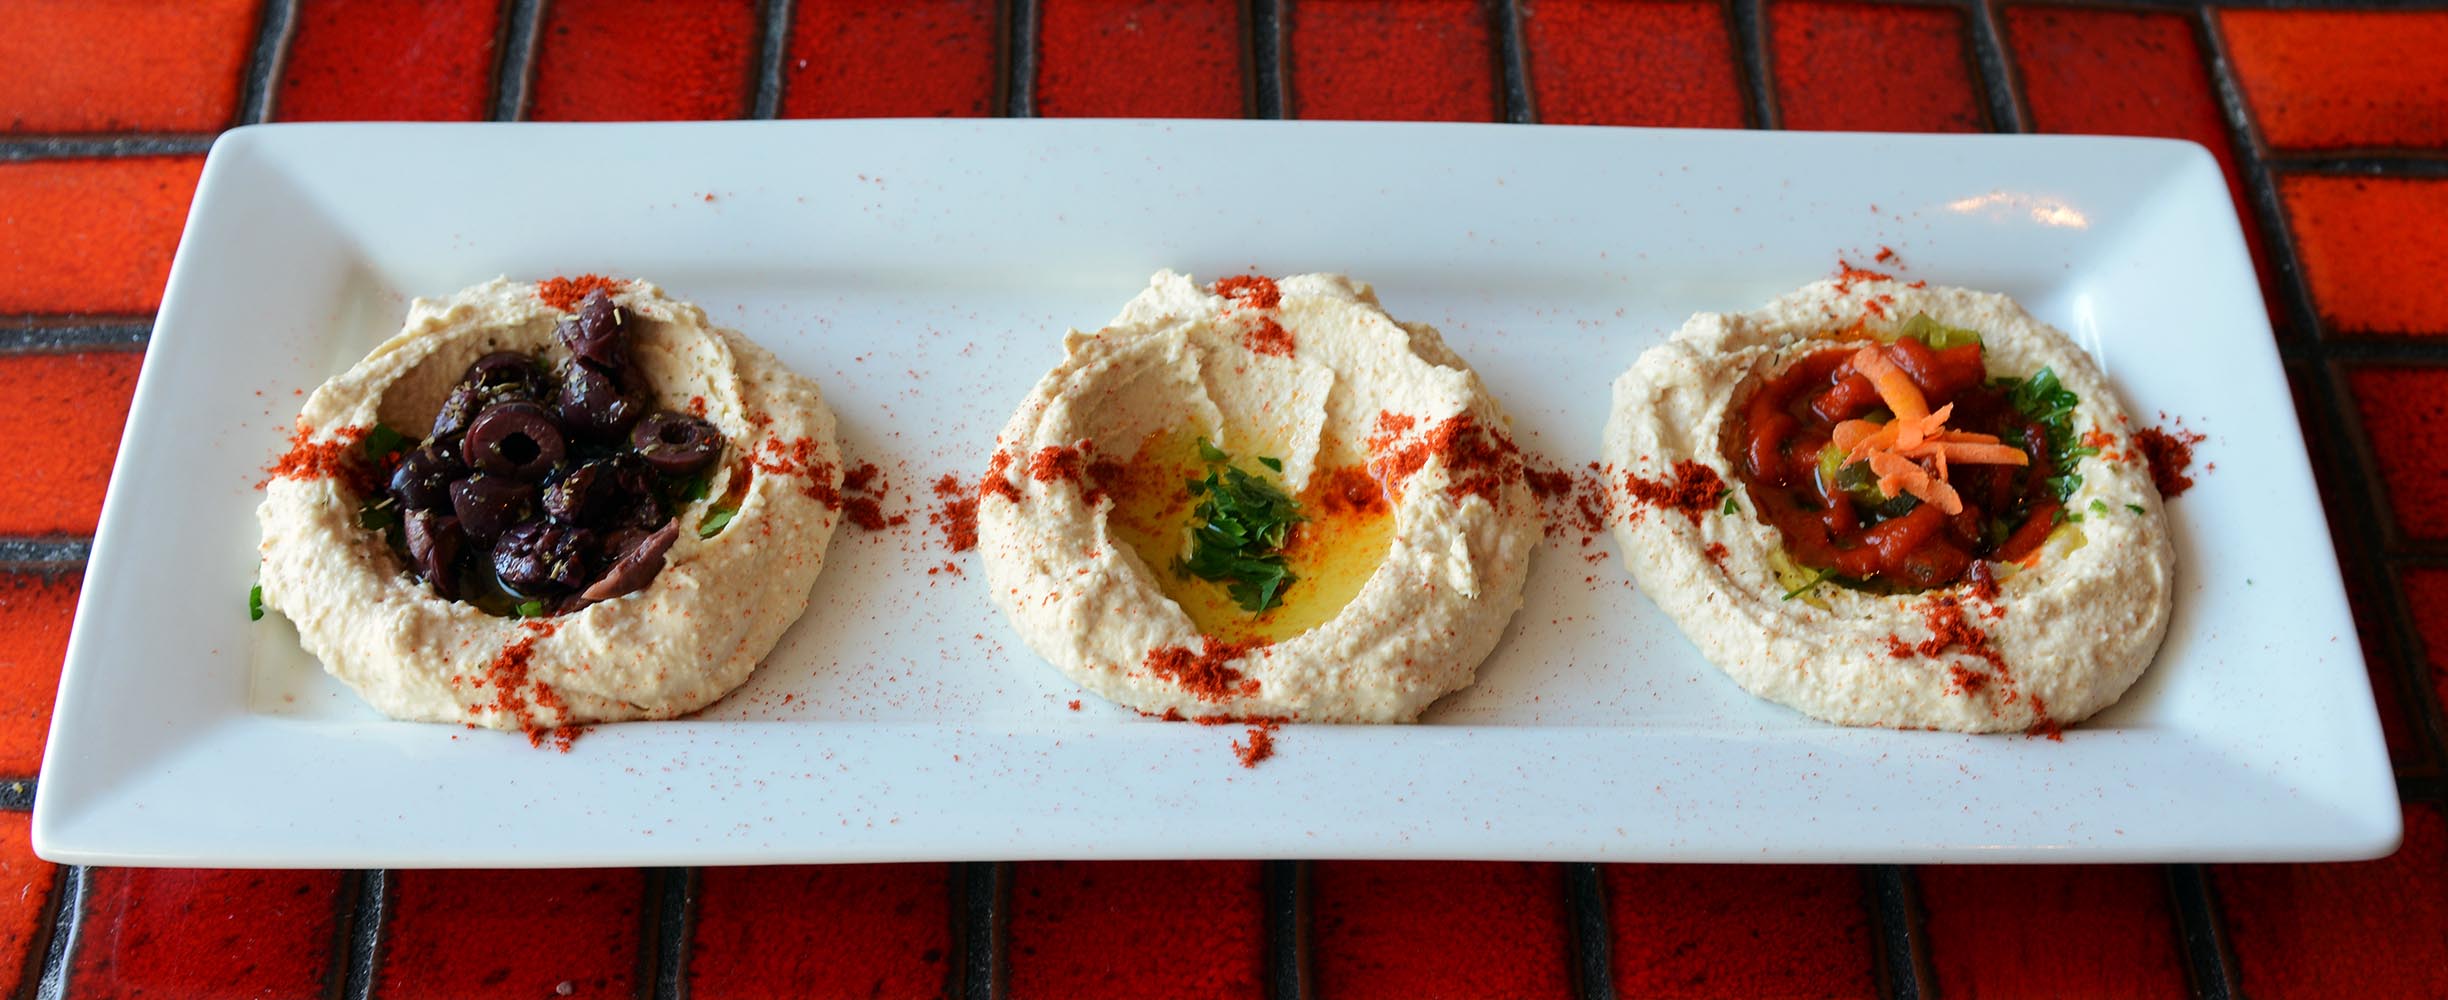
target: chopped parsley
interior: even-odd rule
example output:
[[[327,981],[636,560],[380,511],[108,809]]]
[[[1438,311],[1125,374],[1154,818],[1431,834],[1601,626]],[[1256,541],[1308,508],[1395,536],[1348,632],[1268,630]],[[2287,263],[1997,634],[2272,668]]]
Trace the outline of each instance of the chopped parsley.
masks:
[[[2058,474],[2047,478],[2042,484],[2049,495],[2062,502],[2080,488],[2083,478],[2072,469],[2080,458],[2098,454],[2098,448],[2082,446],[2071,421],[2080,398],[2062,385],[2052,369],[2044,368],[2027,379],[2001,379],[1991,384],[2007,392],[2011,405],[2027,419],[2043,429],[2049,457]]]
[[[264,617],[265,611],[263,601],[262,586],[258,583],[251,587],[249,594],[248,605],[250,621],[259,621]]]
[[[1719,513],[1725,515],[1731,515],[1736,514],[1738,510],[1734,492],[1730,487],[1724,491],[1724,501]]]
[[[2090,502],[2089,507],[2092,512],[2104,515],[2111,513],[2110,509],[2104,501],[2096,498]]]
[[[2137,515],[2146,513],[2145,508],[2138,504],[2128,503],[2125,505],[2128,510]]]
[[[362,530],[388,532],[401,527],[399,513],[393,505],[393,501],[387,496],[361,504],[358,519]]]
[[[718,506],[711,509],[698,528],[698,534],[701,539],[711,538],[725,529],[737,513],[737,508]]]
[[[364,454],[371,461],[382,463],[387,457],[404,450],[411,441],[405,435],[382,424],[375,424],[362,439]]]
[[[544,613],[543,602],[539,599],[532,599],[515,604],[513,610],[518,618],[528,618],[541,617]]]
[[[1256,615],[1281,605],[1283,592],[1299,578],[1289,570],[1282,552],[1292,526],[1305,521],[1297,502],[1273,481],[1232,466],[1231,456],[1202,438],[1198,442],[1199,454],[1208,467],[1204,479],[1185,481],[1190,496],[1201,498],[1193,513],[1191,556],[1178,564],[1179,571],[1209,582],[1222,583],[1238,606]],[[1280,471],[1280,460],[1261,458],[1259,464]]]

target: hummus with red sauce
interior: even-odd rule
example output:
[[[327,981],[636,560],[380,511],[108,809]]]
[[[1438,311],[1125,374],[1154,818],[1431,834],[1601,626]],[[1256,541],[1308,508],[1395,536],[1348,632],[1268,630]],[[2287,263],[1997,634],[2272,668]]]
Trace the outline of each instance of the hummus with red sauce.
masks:
[[[2114,703],[2152,661],[2170,617],[2174,559],[2159,495],[2105,375],[2080,347],[2003,296],[1851,273],[1789,294],[1750,314],[1699,314],[1618,380],[1605,449],[1618,477],[1616,531],[1636,580],[1716,665],[1750,693],[1838,723],[1978,732],[2054,731]]]

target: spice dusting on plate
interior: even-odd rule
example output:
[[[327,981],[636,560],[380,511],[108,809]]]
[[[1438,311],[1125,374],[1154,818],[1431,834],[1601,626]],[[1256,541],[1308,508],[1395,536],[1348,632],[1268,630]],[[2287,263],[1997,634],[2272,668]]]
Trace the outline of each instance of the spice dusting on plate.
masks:
[[[2172,499],[2180,496],[2194,485],[2195,481],[2189,473],[2193,457],[2193,446],[2205,440],[2205,436],[2179,426],[2172,432],[2155,428],[2143,428],[2134,432],[2133,437],[2149,468],[2154,484],[2163,498]]]

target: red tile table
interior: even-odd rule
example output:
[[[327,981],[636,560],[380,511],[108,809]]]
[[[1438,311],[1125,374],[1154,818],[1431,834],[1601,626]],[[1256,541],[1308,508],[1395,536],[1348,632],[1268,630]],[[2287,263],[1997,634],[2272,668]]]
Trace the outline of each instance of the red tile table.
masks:
[[[0,996],[1289,997],[2448,996],[2448,726],[2448,311],[2436,296],[2448,258],[2448,0],[2390,2],[2385,10],[2267,0],[2231,7],[1991,0],[799,0],[0,0],[0,392],[13,402],[0,436],[19,449],[0,486]],[[57,869],[30,855],[26,818],[88,537],[200,159],[219,129],[265,120],[1041,115],[1424,119],[1818,129],[2055,131],[2176,136],[2204,143],[2227,169],[2255,249],[2316,459],[2407,802],[2407,845],[2394,857],[2365,864],[2042,868],[1772,867],[1324,862],[1060,863],[539,872],[244,872]]]

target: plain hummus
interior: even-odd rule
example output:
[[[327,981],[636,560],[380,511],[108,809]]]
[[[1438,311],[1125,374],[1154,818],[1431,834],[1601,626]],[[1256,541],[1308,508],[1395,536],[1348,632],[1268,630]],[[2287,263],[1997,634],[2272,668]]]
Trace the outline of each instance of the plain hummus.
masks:
[[[1429,326],[1397,323],[1381,309],[1369,287],[1339,275],[1228,279],[1212,288],[1164,271],[1103,330],[1066,335],[1064,360],[1040,381],[1005,427],[980,491],[980,541],[990,593],[1031,648],[1089,690],[1140,712],[1163,716],[1345,722],[1410,721],[1439,697],[1468,685],[1517,607],[1542,522],[1502,411],[1475,374]],[[1279,640],[1229,641],[1204,633],[1165,591],[1170,565],[1153,565],[1119,535],[1113,489],[1145,442],[1187,427],[1234,454],[1279,459],[1284,488],[1299,495],[1320,475],[1357,475],[1373,502],[1388,504],[1393,527],[1382,558],[1333,617]]]
[[[2174,558],[2162,504],[2130,435],[2128,418],[2097,364],[2067,336],[2041,323],[2003,295],[1873,280],[1818,282],[1745,314],[1697,314],[1665,344],[1647,351],[1617,382],[1603,450],[1616,478],[1616,533],[1636,582],[1718,667],[1750,693],[1825,720],[1846,724],[1977,732],[2043,730],[2084,719],[2116,701],[2153,660],[2170,618]],[[1865,321],[1875,329],[1916,313],[1982,334],[1990,376],[2026,377],[2047,366],[2080,398],[2073,426],[2102,444],[2102,454],[2080,459],[2081,486],[2065,503],[2069,511],[2105,511],[2057,530],[2031,567],[2002,576],[1994,600],[1982,599],[1966,584],[1915,594],[1883,595],[1823,585],[1809,599],[1789,599],[1781,538],[1735,488],[1731,511],[1692,516],[1639,502],[1628,489],[1633,478],[1666,479],[1679,461],[1697,461],[1731,484],[1736,471],[1720,442],[1730,415],[1761,377],[1828,343],[1814,338]]]
[[[272,478],[260,507],[263,603],[295,622],[303,647],[377,709],[395,718],[535,732],[573,724],[674,717],[705,706],[741,684],[806,606],[839,514],[819,496],[835,496],[841,475],[833,418],[816,387],[737,332],[713,327],[695,305],[668,299],[651,283],[621,284],[614,298],[639,318],[629,349],[663,408],[698,411],[726,436],[725,458],[708,494],[738,506],[733,520],[710,538],[699,533],[713,500],[690,503],[676,512],[680,530],[663,569],[645,589],[554,618],[507,619],[438,596],[412,575],[379,534],[359,527],[360,500],[333,477]],[[498,349],[540,353],[552,364],[566,357],[552,333],[566,314],[538,299],[536,285],[498,279],[440,300],[416,299],[401,332],[312,394],[298,419],[299,442],[353,442],[378,424],[419,438],[470,361]]]

